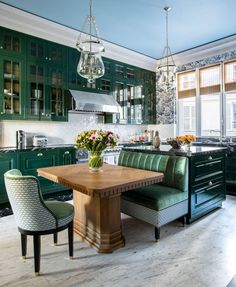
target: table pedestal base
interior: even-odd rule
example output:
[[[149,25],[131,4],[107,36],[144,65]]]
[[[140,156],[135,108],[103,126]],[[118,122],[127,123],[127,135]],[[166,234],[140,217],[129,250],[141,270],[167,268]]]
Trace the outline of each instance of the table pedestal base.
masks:
[[[74,226],[74,231],[82,237],[82,239],[86,241],[95,248],[98,252],[103,253],[110,253],[119,248],[124,246],[124,239],[122,235],[121,227],[120,206],[120,193],[113,196],[102,197],[96,196],[92,197],[75,190],[73,192],[73,200],[75,209]]]

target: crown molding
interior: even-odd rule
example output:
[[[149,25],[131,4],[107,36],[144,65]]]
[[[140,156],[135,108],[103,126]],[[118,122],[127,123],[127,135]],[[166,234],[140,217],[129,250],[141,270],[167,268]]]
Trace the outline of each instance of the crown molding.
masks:
[[[54,22],[44,18],[35,15],[14,7],[8,5],[0,2],[0,26],[2,26],[20,32],[51,41],[71,47],[75,48],[75,44],[78,36],[79,35],[79,31]],[[157,62],[155,59],[120,46],[107,41],[103,41],[105,48],[105,52],[103,55],[108,58],[123,62],[146,69],[153,71],[155,71]]]
[[[236,47],[236,35],[233,35],[204,45],[176,54],[173,57],[175,62],[177,66],[183,65],[188,63],[204,59],[205,58],[225,53],[235,49]]]

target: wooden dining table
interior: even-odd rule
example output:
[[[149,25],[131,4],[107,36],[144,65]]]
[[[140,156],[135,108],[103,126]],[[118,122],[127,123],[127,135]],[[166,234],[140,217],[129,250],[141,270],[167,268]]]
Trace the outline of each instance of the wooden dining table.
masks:
[[[104,164],[101,172],[91,172],[87,163],[70,165],[58,166],[37,169],[38,175],[44,177],[57,183],[65,185],[73,189],[73,202],[75,210],[74,225],[74,231],[92,246],[100,253],[110,253],[119,248],[124,246],[125,242],[121,226],[120,201],[122,192],[161,182],[164,174],[157,172],[114,165]]]

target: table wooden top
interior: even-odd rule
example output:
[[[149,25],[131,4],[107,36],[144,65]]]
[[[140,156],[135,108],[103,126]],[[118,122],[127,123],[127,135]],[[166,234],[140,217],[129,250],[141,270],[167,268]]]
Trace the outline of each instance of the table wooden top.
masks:
[[[119,193],[129,190],[160,182],[162,181],[164,174],[157,172],[114,165],[104,164],[101,172],[93,172],[89,171],[88,163],[83,164],[78,164],[41,168],[37,169],[38,175],[46,178],[53,181],[67,186],[73,189],[89,195],[91,196],[98,195],[101,197]]]

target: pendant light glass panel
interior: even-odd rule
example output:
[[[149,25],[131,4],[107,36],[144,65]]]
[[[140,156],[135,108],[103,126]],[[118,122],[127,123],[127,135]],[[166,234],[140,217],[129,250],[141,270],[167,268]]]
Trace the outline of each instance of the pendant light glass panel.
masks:
[[[96,79],[102,77],[105,72],[105,68],[102,59],[101,53],[105,51],[105,49],[99,36],[98,28],[97,28],[94,15],[92,17],[92,0],[89,1],[90,9],[90,15],[86,19],[84,27],[87,26],[87,29],[81,29],[84,30],[84,34],[82,36],[82,31],[80,34],[76,44],[77,49],[81,52],[81,54],[77,69],[78,74],[82,77],[86,78],[89,83],[93,83]]]

